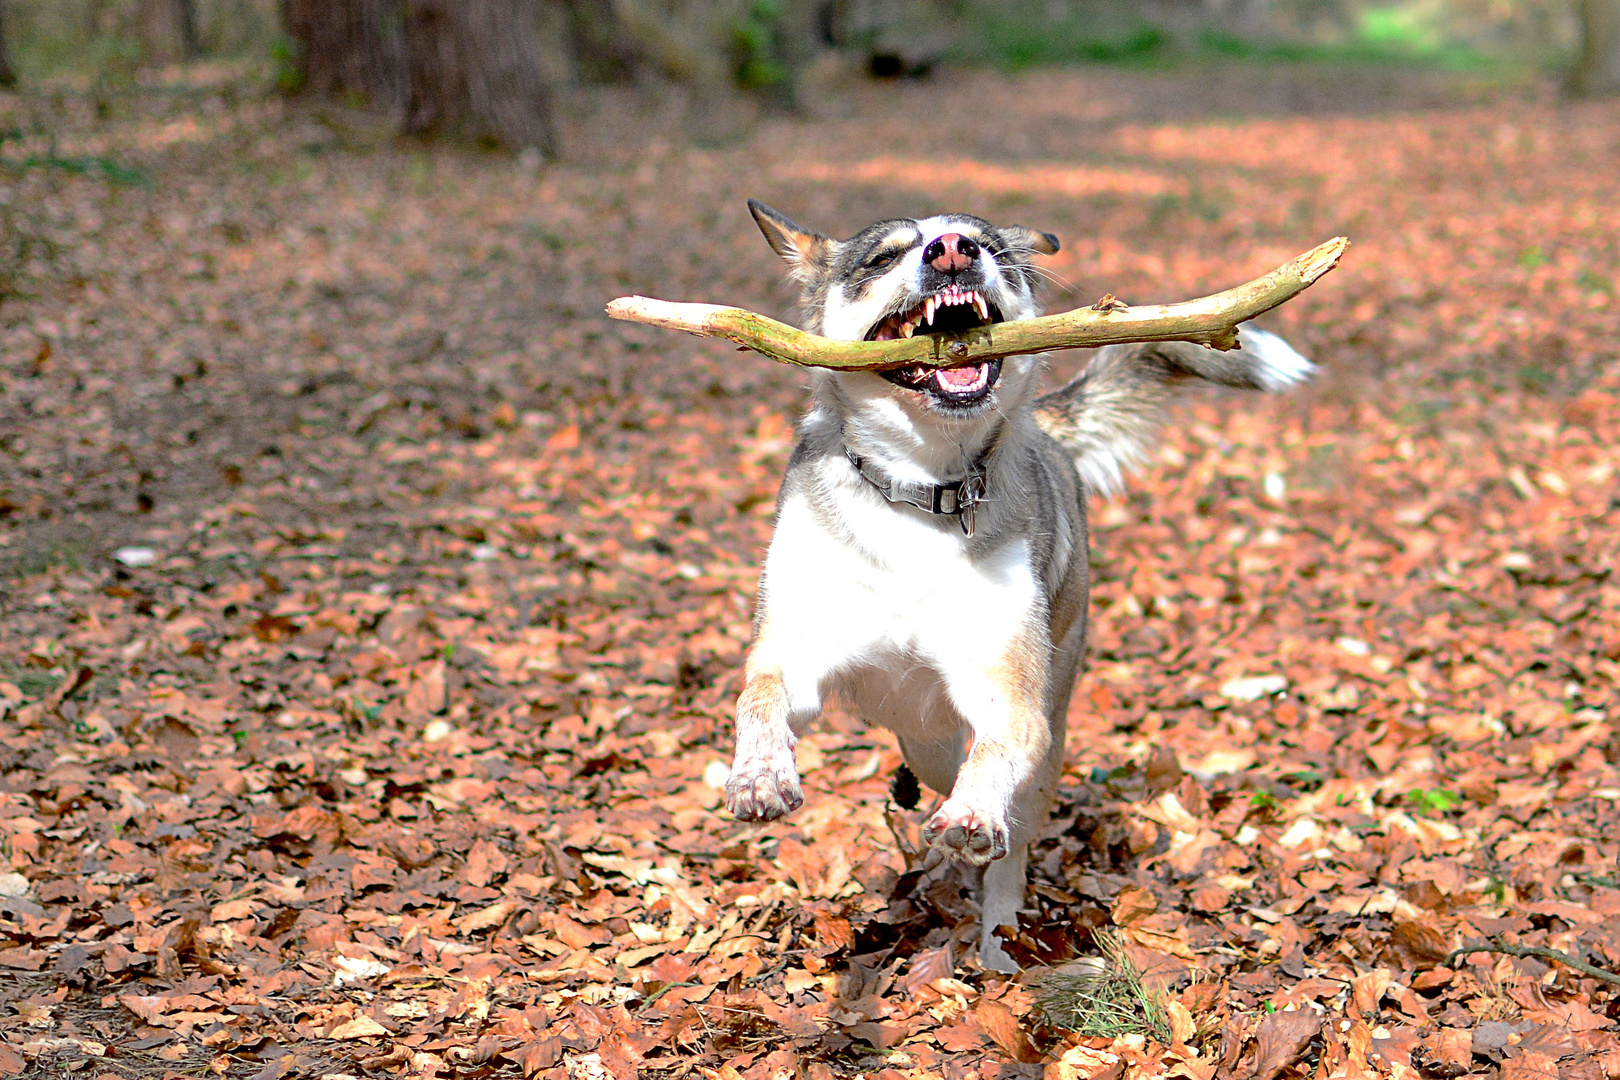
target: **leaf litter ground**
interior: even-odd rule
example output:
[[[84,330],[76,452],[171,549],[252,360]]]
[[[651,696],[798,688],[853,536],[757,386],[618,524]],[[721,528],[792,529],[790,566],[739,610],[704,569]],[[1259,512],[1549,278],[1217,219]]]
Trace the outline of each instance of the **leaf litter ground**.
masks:
[[[0,416],[0,817],[8,874],[0,879],[0,1075],[457,1076],[962,1079],[969,1077],[1612,1078],[1620,1076],[1617,987],[1551,959],[1454,950],[1469,944],[1543,947],[1620,971],[1620,581],[1620,378],[1613,332],[1620,275],[1620,108],[1407,73],[1242,69],[1174,73],[1058,72],[850,89],[820,120],[771,120],[744,142],[700,150],[669,141],[674,105],[609,91],[571,103],[567,162],[526,169],[506,159],[393,144],[353,115],[301,113],[228,84],[120,99],[109,112],[77,98],[9,99]],[[1032,859],[1032,893],[1011,948],[1046,979],[1005,980],[973,965],[974,910],[955,879],[916,850],[920,814],[888,805],[894,741],[837,712],[800,747],[806,806],[761,828],[728,820],[719,793],[758,567],[803,376],[725,347],[606,322],[602,302],[628,292],[791,310],[778,267],[742,210],[749,195],[837,233],[889,214],[963,209],[1059,232],[1051,304],[1178,299],[1230,285],[1338,232],[1357,243],[1341,269],[1269,321],[1323,364],[1316,384],[1279,400],[1208,397],[1177,413],[1158,458],[1122,502],[1094,505],[1095,626],[1058,807]],[[1078,1017],[1057,1007],[1091,995],[1115,1011]],[[53,168],[56,159],[116,161],[119,171]]]

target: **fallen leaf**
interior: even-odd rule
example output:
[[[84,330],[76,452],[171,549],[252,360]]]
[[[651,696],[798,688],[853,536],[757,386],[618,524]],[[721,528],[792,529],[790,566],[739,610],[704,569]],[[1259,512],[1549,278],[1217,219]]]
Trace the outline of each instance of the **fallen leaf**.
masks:
[[[1303,1055],[1313,1039],[1319,1034],[1322,1026],[1320,1018],[1309,1010],[1274,1012],[1261,1020],[1255,1032],[1255,1080],[1274,1080]]]
[[[370,1016],[362,1013],[350,1020],[333,1028],[328,1034],[328,1038],[343,1040],[367,1038],[387,1035],[389,1030]]]

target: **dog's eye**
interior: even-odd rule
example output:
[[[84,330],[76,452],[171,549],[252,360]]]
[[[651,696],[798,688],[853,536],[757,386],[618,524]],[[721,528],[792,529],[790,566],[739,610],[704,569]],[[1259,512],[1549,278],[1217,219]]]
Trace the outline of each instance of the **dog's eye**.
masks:
[[[893,262],[897,253],[892,251],[884,251],[875,254],[869,258],[865,264],[867,268],[879,268],[887,265]]]

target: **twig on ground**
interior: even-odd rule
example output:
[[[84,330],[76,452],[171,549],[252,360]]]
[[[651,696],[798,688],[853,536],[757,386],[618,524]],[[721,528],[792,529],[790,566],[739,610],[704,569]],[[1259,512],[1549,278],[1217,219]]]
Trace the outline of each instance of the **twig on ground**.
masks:
[[[1237,325],[1292,299],[1334,267],[1350,242],[1340,236],[1326,242],[1261,277],[1223,292],[1178,304],[1127,306],[1116,301],[1105,309],[1090,307],[1023,321],[996,323],[957,334],[932,334],[881,341],[837,341],[810,334],[746,309],[705,304],[672,302],[640,296],[620,297],[606,305],[609,317],[724,338],[783,362],[806,366],[853,370],[879,370],[906,366],[949,367],[1022,354],[1126,342],[1188,341],[1224,351],[1238,347]]]
[[[1450,967],[1455,959],[1475,953],[1496,953],[1516,957],[1531,957],[1554,961],[1587,975],[1620,986],[1620,975],[1578,959],[1560,950],[1542,946],[1517,946],[1507,944],[1497,937],[1492,937],[1489,944],[1480,943],[1468,944],[1452,952],[1447,958],[1445,966]]]

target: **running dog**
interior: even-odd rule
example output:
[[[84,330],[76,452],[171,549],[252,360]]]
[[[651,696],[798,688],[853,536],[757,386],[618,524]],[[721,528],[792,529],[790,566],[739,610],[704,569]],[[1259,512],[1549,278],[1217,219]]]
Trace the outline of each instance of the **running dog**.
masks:
[[[1086,495],[1116,493],[1127,470],[1142,462],[1178,389],[1197,381],[1275,392],[1309,377],[1314,365],[1275,335],[1246,326],[1241,349],[1222,353],[1181,342],[1107,347],[1071,383],[1042,396],[1038,389],[1046,358],[1026,355],[936,370],[918,366],[881,372],[819,370],[779,496],[776,528],[763,568],[753,644],[736,713],[736,756],[726,784],[726,805],[739,820],[770,821],[802,805],[793,747],[830,697],[896,734],[908,768],[945,800],[925,824],[923,838],[971,871],[982,914],[981,965],[1016,972],[995,933],[1023,904],[1028,846],[1046,821],[1062,765],[1066,712],[1085,644],[1089,585]],[[838,340],[885,340],[1036,317],[1034,257],[1058,251],[1055,235],[960,214],[881,221],[842,241],[811,231],[751,199],[753,218],[802,291],[803,329]]]

